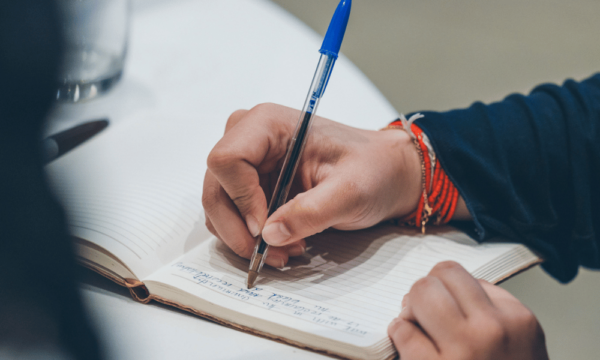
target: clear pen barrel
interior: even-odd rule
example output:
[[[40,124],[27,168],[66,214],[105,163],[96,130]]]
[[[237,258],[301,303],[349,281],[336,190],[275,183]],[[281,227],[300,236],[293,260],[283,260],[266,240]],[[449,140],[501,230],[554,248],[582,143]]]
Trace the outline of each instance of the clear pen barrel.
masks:
[[[312,124],[313,117],[317,109],[320,100],[323,95],[336,59],[332,55],[321,54],[306,100],[302,109],[298,123],[288,146],[288,150],[283,164],[281,173],[276,185],[273,196],[269,205],[268,216],[272,214],[281,206],[285,203],[301,156]],[[259,238],[260,245],[255,248],[255,253],[264,254],[260,258],[259,262],[251,265],[251,269],[256,267],[259,272],[266,258],[268,249],[266,243]]]
[[[298,125],[300,126],[306,112],[315,114],[320,98],[322,97],[328,82],[335,62],[335,58],[329,55],[321,54],[306,100],[304,104]],[[296,130],[296,135],[298,132],[298,127]]]

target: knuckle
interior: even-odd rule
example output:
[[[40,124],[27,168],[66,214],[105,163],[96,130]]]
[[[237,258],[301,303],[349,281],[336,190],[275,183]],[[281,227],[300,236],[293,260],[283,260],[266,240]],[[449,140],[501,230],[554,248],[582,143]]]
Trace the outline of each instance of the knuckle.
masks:
[[[220,186],[210,185],[206,185],[203,191],[202,196],[202,204],[205,210],[209,212],[220,202],[220,198],[219,194],[221,190]],[[209,221],[207,217],[207,225]]]
[[[481,339],[481,344],[488,344],[488,348],[503,349],[509,345],[509,333],[502,321],[495,316],[486,316],[478,326],[474,326],[473,329],[475,336]]]
[[[442,272],[453,270],[458,270],[458,269],[462,270],[463,268],[460,264],[454,261],[442,261],[434,266],[434,270]]]
[[[236,189],[236,193],[232,200],[242,215],[252,212],[259,207],[261,203],[259,193],[254,191],[257,189],[247,188]]]
[[[249,110],[240,109],[235,111],[229,116],[229,117],[226,124],[226,132],[232,128],[238,123],[239,123],[244,116],[248,111]]]
[[[426,276],[416,281],[411,288],[410,293],[411,298],[416,297],[420,294],[426,293],[432,288],[438,284],[439,280],[432,276]]]
[[[454,261],[443,261],[439,263],[438,263],[434,266],[430,272],[430,275],[437,276],[442,276],[447,273],[455,271],[464,271],[463,267],[458,263]]]
[[[516,327],[524,330],[528,334],[537,334],[541,333],[543,336],[543,331],[536,317],[531,310],[524,306],[523,305],[521,310],[515,312],[516,320]]]
[[[217,144],[209,154],[207,160],[207,164],[208,168],[212,171],[218,170],[229,166],[234,163],[236,159],[235,154],[233,154],[229,151],[225,149]]]
[[[249,111],[254,112],[261,114],[268,113],[272,111],[274,107],[274,104],[272,103],[263,103],[256,105]]]
[[[239,209],[245,208],[249,207],[252,203],[252,198],[253,198],[252,194],[249,189],[240,189],[240,193],[233,197],[232,200],[236,205]]]

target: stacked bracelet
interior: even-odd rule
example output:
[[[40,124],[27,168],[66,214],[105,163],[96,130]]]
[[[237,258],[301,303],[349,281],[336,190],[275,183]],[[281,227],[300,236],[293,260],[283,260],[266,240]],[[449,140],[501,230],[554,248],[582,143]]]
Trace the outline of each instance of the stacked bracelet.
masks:
[[[452,217],[455,211],[459,196],[458,191],[454,185],[449,179],[441,165],[437,163],[435,154],[426,135],[414,122],[416,120],[424,116],[420,114],[415,114],[408,120],[401,114],[400,118],[381,130],[397,129],[401,129],[407,132],[412,139],[415,145],[421,161],[421,173],[422,195],[416,210],[411,214],[396,221],[405,225],[420,227],[422,232],[425,233],[425,226],[430,222],[436,225],[447,223]]]

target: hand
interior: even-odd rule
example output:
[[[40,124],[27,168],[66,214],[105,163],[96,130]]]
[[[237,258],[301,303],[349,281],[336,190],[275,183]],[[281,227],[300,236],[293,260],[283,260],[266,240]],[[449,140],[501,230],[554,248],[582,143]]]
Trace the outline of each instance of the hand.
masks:
[[[208,229],[239,255],[246,258],[251,256],[255,243],[254,238],[262,231],[265,241],[272,245],[265,263],[275,267],[283,267],[289,256],[301,255],[305,249],[304,238],[332,227],[345,230],[365,228],[385,220],[406,215],[415,210],[419,200],[421,187],[420,160],[412,141],[404,131],[371,131],[354,128],[319,117],[315,119],[298,167],[288,202],[267,219],[267,205],[278,177],[284,156],[300,115],[299,111],[272,104],[262,104],[249,111],[240,110],[231,115],[227,123],[225,134],[208,156],[208,169],[204,182],[203,201]]]
[[[476,280],[463,268],[455,262],[442,262],[434,267],[428,276],[416,282],[403,300],[403,309],[399,317],[390,324],[388,333],[399,353],[402,360],[425,359],[464,360],[477,359],[548,360],[543,331],[534,315],[512,295],[503,289],[482,280]]]

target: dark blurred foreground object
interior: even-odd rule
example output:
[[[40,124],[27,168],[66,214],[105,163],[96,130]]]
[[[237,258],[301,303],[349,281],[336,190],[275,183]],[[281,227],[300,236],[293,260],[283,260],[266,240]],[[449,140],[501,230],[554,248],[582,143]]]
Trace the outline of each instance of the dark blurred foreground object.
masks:
[[[0,359],[99,359],[98,344],[88,323],[74,278],[76,269],[73,252],[62,209],[53,197],[46,182],[42,167],[41,138],[43,121],[52,104],[56,86],[55,82],[61,51],[61,41],[55,3],[47,0],[0,1]]]

